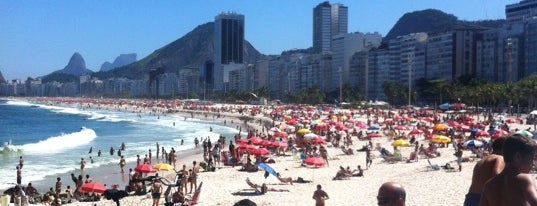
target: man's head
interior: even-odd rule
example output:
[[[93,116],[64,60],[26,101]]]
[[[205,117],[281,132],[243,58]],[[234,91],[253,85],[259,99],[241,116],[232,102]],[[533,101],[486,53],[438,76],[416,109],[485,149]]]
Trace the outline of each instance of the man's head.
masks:
[[[503,148],[503,152],[504,160],[506,164],[512,163],[517,164],[523,172],[529,172],[533,163],[533,159],[537,152],[537,144],[531,139],[515,134],[506,138]]]
[[[382,184],[378,191],[377,199],[378,203],[379,206],[383,205],[384,206],[405,206],[406,194],[405,190],[401,184],[393,182],[385,182],[387,183]]]
[[[322,187],[319,183],[317,186],[317,190],[321,190],[322,188]]]
[[[503,146],[505,142],[506,138],[505,137],[501,137],[496,139],[495,139],[492,144],[493,153],[498,154],[502,154],[503,152]]]

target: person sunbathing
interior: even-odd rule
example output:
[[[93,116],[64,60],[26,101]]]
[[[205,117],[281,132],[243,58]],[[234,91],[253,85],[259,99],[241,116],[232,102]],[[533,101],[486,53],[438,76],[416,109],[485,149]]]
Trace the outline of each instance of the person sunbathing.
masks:
[[[351,176],[358,177],[363,177],[364,173],[363,174],[363,170],[359,164],[357,167],[357,169],[353,170],[351,174],[353,175]]]
[[[349,178],[353,175],[351,174],[349,174],[347,170],[346,170],[341,166],[340,165],[340,169],[336,174],[336,176],[332,179],[335,180],[346,180],[351,179]]]
[[[246,183],[251,187],[254,189],[256,194],[264,194],[269,191],[282,192],[289,192],[289,190],[285,189],[281,189],[271,188],[267,187],[266,183],[264,183],[261,185],[256,184],[251,182],[249,178],[246,178]]]
[[[283,183],[290,183],[292,186],[293,182],[293,181],[291,177],[284,177],[286,178],[281,177],[281,174],[280,173],[276,173],[277,175],[278,180]]]
[[[342,147],[341,149],[344,154],[349,155],[353,155],[353,150],[351,148],[345,149],[345,147]]]

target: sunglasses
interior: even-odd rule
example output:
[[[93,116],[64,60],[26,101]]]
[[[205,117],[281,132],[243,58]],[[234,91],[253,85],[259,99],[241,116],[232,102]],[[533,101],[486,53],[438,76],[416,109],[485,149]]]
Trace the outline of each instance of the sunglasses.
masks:
[[[396,200],[400,198],[401,197],[396,196],[398,197],[389,197],[377,196],[377,201],[379,205],[387,204],[388,203],[394,200]]]

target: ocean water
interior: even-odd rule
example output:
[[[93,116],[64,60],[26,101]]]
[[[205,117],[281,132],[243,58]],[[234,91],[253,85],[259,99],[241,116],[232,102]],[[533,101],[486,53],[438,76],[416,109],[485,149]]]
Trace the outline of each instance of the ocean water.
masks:
[[[117,152],[121,144],[125,142],[126,150],[122,152],[128,163],[126,168],[136,163],[137,153],[143,158],[150,148],[154,158],[156,154],[156,146],[157,142],[169,152],[172,146],[175,150],[182,151],[194,149],[194,137],[202,138],[209,137],[214,142],[221,135],[231,139],[239,130],[225,126],[220,122],[186,118],[176,115],[160,115],[138,114],[133,112],[72,108],[35,104],[20,100],[0,100],[0,190],[12,187],[16,180],[16,167],[19,162],[19,156],[23,156],[24,164],[22,171],[22,184],[26,185],[29,181],[40,190],[53,186],[56,177],[61,177],[64,183],[72,184],[69,173],[80,174],[80,159],[84,158],[87,162],[86,167],[88,171],[96,171],[105,168],[119,171]],[[112,146],[116,152],[113,156],[108,153]],[[102,151],[101,157],[97,157],[98,150]],[[94,164],[90,163],[90,156],[94,159]],[[185,144],[180,145],[181,138]],[[92,146],[92,153],[88,153]]]

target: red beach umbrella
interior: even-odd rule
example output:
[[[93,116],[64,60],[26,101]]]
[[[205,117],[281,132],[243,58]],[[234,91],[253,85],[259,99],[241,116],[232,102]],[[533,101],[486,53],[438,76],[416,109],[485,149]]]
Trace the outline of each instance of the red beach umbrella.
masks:
[[[264,140],[259,137],[253,137],[248,140],[252,143],[252,144],[257,145]]]
[[[82,192],[95,193],[100,193],[102,194],[107,189],[104,185],[94,182],[90,182],[81,186],[81,188],[80,188]]]
[[[382,136],[378,133],[375,132],[368,134],[366,137],[370,139],[373,138],[380,137]]]
[[[138,166],[134,169],[134,170],[138,172],[145,173],[153,173],[157,171],[150,166],[152,165],[146,164],[142,164]]]
[[[325,165],[326,163],[322,158],[318,157],[312,157],[308,158],[304,160],[304,164],[317,167],[321,167]]]
[[[411,135],[418,135],[423,133],[424,132],[418,129],[414,129],[408,133]]]
[[[246,144],[249,142],[247,141],[249,140],[240,138],[235,141],[237,144]]]
[[[407,128],[401,125],[396,126],[394,129],[397,130],[407,130]]]
[[[311,142],[313,145],[326,144],[326,141],[320,137],[318,135],[318,137],[311,140]]]
[[[488,132],[481,130],[479,131],[475,134],[477,137],[489,137],[490,135]]]
[[[270,155],[270,153],[267,149],[263,148],[257,148],[259,149],[255,149],[250,152],[254,155],[262,155],[260,156]]]

